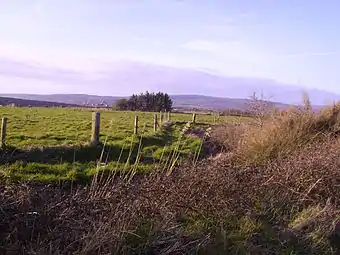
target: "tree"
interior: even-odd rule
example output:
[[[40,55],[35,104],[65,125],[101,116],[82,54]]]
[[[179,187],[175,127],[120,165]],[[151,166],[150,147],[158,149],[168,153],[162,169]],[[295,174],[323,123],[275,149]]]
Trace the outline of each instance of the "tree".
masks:
[[[164,94],[164,107],[166,111],[171,111],[172,109],[173,102],[172,101],[169,95],[168,94]]]
[[[133,94],[127,101],[126,99],[117,101],[115,107],[117,110],[146,111],[151,111],[155,112],[164,111],[171,111],[173,103],[169,95],[165,93],[157,92],[159,93],[150,93],[147,91],[146,93],[142,93],[138,95]]]
[[[116,102],[115,107],[115,109],[118,110],[127,110],[129,109],[128,100],[126,99],[120,99]]]

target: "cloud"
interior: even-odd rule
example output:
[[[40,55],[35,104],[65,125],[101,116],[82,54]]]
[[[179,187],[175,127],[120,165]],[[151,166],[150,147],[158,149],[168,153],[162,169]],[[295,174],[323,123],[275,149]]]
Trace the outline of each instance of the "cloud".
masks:
[[[214,31],[219,31],[232,32],[239,29],[239,26],[232,24],[211,24],[209,25],[203,25],[202,28]]]
[[[18,61],[0,58],[0,75],[5,76],[21,78],[29,79],[50,80],[67,83],[76,83],[83,82],[86,80],[83,73],[66,69],[58,68],[53,68],[38,64],[34,62],[26,61]]]
[[[43,17],[45,13],[44,6],[43,8],[42,2],[38,1],[37,2],[33,4],[32,10],[33,14],[39,17]]]
[[[238,17],[243,18],[254,18],[256,16],[255,12],[246,12],[238,14]]]
[[[215,21],[216,22],[214,22],[210,24],[203,24],[202,28],[217,32],[230,32],[234,33],[243,30],[245,25],[246,26],[250,25],[252,26],[258,24],[255,22],[256,14],[253,12],[243,12],[245,13],[240,13],[235,15],[229,16],[217,17]]]
[[[324,52],[309,52],[293,53],[284,55],[284,57],[292,58],[295,57],[302,57],[319,56],[326,56],[339,55],[340,53],[340,51],[326,51]]]
[[[216,52],[217,52],[224,49],[223,44],[221,43],[216,42],[207,40],[194,40],[190,41],[181,45],[181,47],[190,50],[197,51]]]
[[[0,68],[4,67],[4,61],[6,60],[10,63],[24,63],[25,65],[34,66],[41,65],[46,67],[66,69],[77,71],[90,71],[97,70],[101,59],[107,59],[104,57],[110,55],[106,53],[106,56],[98,56],[95,54],[85,54],[80,51],[64,49],[54,49],[53,51],[47,47],[41,46],[40,47],[28,45],[29,44],[20,43],[0,42]]]
[[[157,46],[159,46],[163,44],[158,40],[156,40],[140,36],[134,36],[131,38],[135,41],[142,42],[152,45]]]
[[[250,47],[245,43],[241,41],[237,40],[217,41],[206,40],[202,40],[196,39],[198,40],[192,40],[185,43],[179,47],[192,51],[210,52],[220,57],[231,57],[242,58],[246,57],[248,59],[254,56],[257,58],[262,54],[254,49]]]

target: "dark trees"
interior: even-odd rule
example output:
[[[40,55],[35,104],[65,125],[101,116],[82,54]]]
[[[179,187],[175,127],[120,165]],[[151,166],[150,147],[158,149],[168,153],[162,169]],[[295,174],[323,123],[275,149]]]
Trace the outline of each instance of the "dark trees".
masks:
[[[147,93],[142,93],[138,95],[133,94],[129,99],[122,99],[118,100],[115,106],[116,110],[121,110],[142,111],[149,111],[153,112],[166,111],[171,111],[173,102],[168,94],[160,92],[156,93],[152,93],[146,92]]]

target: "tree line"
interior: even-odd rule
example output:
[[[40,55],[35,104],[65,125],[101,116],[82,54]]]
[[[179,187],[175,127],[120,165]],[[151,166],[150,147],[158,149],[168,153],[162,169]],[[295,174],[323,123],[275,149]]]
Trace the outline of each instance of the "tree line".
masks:
[[[118,100],[114,107],[117,110],[144,111],[156,112],[163,111],[171,111],[173,103],[169,95],[165,93],[160,92],[156,93],[152,93],[146,92],[144,93],[138,94],[134,94],[128,99],[122,99]]]

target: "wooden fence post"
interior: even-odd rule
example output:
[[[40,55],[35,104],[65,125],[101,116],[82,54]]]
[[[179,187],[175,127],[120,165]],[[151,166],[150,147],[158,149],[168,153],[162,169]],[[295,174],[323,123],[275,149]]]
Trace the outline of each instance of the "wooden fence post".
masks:
[[[154,117],[154,132],[157,132],[158,122],[157,114],[155,112]]]
[[[91,141],[91,145],[95,146],[99,144],[100,130],[100,113],[98,112],[94,112],[92,116],[92,132]]]
[[[5,118],[2,118],[1,133],[1,137],[0,148],[5,148],[6,131],[7,123],[7,118],[3,117]]]
[[[164,123],[163,122],[163,113],[164,112],[160,111],[160,124]]]
[[[194,111],[192,118],[192,123],[196,123],[196,113]]]
[[[135,116],[134,127],[134,135],[137,135],[138,133],[138,116]]]

